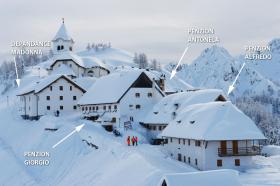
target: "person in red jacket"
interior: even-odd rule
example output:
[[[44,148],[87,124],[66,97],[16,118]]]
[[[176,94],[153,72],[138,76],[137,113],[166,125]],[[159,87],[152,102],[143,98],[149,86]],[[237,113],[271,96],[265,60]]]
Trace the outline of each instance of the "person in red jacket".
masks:
[[[127,137],[127,143],[129,147],[130,145],[130,136]]]
[[[133,147],[135,143],[135,140],[134,135],[131,140]]]
[[[138,144],[138,137],[136,135],[135,140],[136,147]]]

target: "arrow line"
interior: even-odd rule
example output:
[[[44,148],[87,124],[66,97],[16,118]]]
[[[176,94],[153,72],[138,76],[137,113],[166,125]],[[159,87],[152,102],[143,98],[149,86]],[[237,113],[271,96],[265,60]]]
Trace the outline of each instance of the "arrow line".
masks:
[[[177,69],[180,65],[181,62],[187,51],[189,47],[187,46],[184,51],[179,61],[178,62],[178,63],[174,69],[172,70],[170,78],[171,79],[174,77],[177,71]]]
[[[20,80],[18,76],[17,66],[16,61],[16,57],[14,57],[14,62],[16,74],[16,82],[19,87],[20,84]]]
[[[76,132],[78,132],[83,128],[84,124],[83,124],[81,125],[80,125],[76,127],[75,128],[73,131],[63,138],[58,142],[54,145],[51,147],[54,148],[60,144],[75,133]]]
[[[238,78],[244,67],[246,63],[244,62],[242,65],[242,66],[237,75],[235,78],[235,79],[232,84],[231,86],[230,84],[228,91],[228,95],[233,91],[235,87],[234,86]]]

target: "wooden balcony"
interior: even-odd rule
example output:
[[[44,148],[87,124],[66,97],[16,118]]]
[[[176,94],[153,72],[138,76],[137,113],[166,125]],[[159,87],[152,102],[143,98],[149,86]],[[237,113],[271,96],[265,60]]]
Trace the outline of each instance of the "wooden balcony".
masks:
[[[258,146],[254,146],[250,147],[240,147],[235,149],[231,148],[218,148],[218,155],[221,157],[238,156],[250,156],[261,155],[261,148]]]

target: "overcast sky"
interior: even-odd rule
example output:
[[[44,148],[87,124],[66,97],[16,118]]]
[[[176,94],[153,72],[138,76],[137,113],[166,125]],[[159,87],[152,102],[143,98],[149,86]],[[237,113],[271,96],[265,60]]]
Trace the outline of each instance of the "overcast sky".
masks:
[[[0,0],[0,56],[7,54],[11,48],[10,45],[12,41],[31,41],[52,40],[61,23],[61,18],[64,17],[68,31],[75,41],[75,49],[80,50],[84,49],[88,42],[111,42],[114,47],[121,48],[132,52],[146,52],[149,58],[154,58],[164,61],[175,61],[179,59],[186,45],[187,33],[187,28],[192,27],[211,27],[215,29],[217,35],[221,41],[220,45],[226,48],[233,56],[244,51],[244,45],[257,44],[265,44],[275,37],[280,37],[280,0],[231,0],[213,0],[209,1],[203,0],[101,0],[81,0],[77,1],[63,0],[50,0],[40,1],[36,0],[12,1]],[[202,49],[210,45],[193,45],[188,52],[184,62],[188,62],[199,55]]]

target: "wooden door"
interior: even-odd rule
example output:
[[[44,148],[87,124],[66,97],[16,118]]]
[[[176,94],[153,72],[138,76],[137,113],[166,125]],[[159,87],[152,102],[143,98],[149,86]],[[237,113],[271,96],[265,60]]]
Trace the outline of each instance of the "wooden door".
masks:
[[[220,142],[221,154],[223,155],[227,154],[227,141],[222,141]]]
[[[231,142],[233,143],[232,144],[233,154],[238,154],[238,142],[239,141],[235,140]]]

